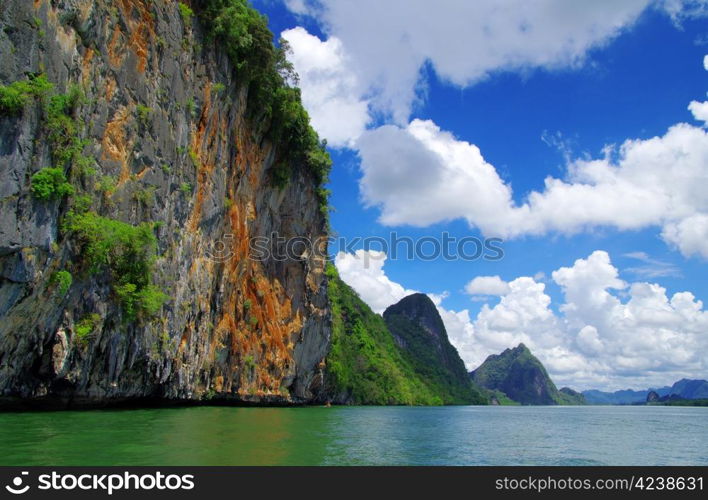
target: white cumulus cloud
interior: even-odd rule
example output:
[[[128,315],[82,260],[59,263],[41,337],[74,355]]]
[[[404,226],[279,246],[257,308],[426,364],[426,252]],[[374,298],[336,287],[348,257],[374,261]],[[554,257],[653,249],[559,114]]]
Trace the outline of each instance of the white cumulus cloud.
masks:
[[[696,101],[692,101],[688,108],[694,116],[696,120],[702,121],[708,123],[708,101],[700,102]]]
[[[464,287],[467,294],[474,295],[486,295],[501,296],[509,293],[511,289],[508,283],[503,280],[498,276],[477,276]]]
[[[354,254],[339,252],[335,258],[335,264],[342,279],[351,286],[370,307],[375,312],[381,314],[387,307],[416,292],[405,288],[399,284],[390,280],[383,271],[383,267],[387,258],[384,252],[372,250],[357,250]]]
[[[681,220],[666,224],[662,232],[663,239],[674,245],[685,255],[692,255],[696,254],[704,257],[708,257],[708,214],[704,213],[700,213]]]
[[[564,324],[570,340],[576,335],[575,343],[588,359],[597,365],[596,370],[607,378],[622,377],[632,380],[645,378],[656,384],[665,384],[680,376],[704,376],[708,367],[708,359],[705,353],[708,346],[708,313],[703,310],[703,304],[689,292],[677,293],[670,297],[661,285],[645,282],[625,283],[618,278],[618,273],[606,252],[597,251],[585,259],[579,259],[570,267],[563,267],[553,273],[553,278],[563,289],[565,302],[561,307]],[[611,291],[628,288],[628,300],[622,301]]]
[[[334,147],[352,146],[354,142],[364,130],[370,120],[367,101],[358,97],[362,91],[357,75],[351,70],[350,63],[339,38],[331,37],[325,42],[310,34],[303,28],[298,27],[283,32],[281,36],[289,42],[292,52],[289,58],[299,76],[303,103],[310,114],[313,128]]]
[[[613,155],[609,150],[602,159],[576,159],[568,165],[565,178],[547,177],[543,190],[530,192],[521,203],[515,203],[511,186],[503,181],[494,167],[486,161],[477,147],[442,130],[434,122],[415,119],[406,128],[390,125],[364,133],[358,143],[363,174],[360,185],[364,203],[381,208],[380,220],[383,224],[425,226],[438,222],[461,218],[487,235],[511,238],[527,234],[539,235],[554,232],[572,234],[593,227],[605,226],[625,230],[659,227],[665,240],[687,256],[695,254],[708,258],[708,233],[703,222],[708,213],[708,199],[702,186],[708,185],[708,131],[686,124],[673,125],[664,135],[644,140],[627,140]]]
[[[509,282],[510,292],[501,298],[500,302],[494,307],[484,304],[474,323],[476,339],[495,352],[516,345],[522,342],[528,345],[550,349],[560,344],[561,336],[558,321],[550,307],[551,299],[545,292],[545,284],[536,282],[532,277],[521,277]]]

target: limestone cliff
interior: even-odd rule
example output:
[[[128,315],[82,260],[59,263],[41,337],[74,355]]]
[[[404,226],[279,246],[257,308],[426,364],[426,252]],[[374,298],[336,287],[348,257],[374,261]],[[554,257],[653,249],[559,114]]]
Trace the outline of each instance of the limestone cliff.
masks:
[[[301,162],[288,160],[284,183],[282,145],[268,132],[275,126],[258,110],[248,112],[252,88],[218,41],[207,35],[199,17],[200,2],[179,3],[167,0],[5,0],[0,3],[0,83],[6,90],[0,109],[0,397],[4,405],[37,403],[62,407],[111,403],[135,399],[224,401],[285,404],[310,401],[320,389],[330,333],[323,259],[307,252],[299,260],[253,259],[249,239],[278,233],[282,237],[322,238],[327,232],[320,191],[321,181]]]

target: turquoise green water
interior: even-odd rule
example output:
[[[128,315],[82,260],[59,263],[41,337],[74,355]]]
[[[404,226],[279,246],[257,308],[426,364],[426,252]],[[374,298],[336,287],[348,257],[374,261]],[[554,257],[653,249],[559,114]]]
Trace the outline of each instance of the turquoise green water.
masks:
[[[333,408],[252,408],[199,407],[168,409],[0,414],[0,465],[412,465],[708,465],[708,408],[662,407],[446,407],[424,408],[375,407]]]

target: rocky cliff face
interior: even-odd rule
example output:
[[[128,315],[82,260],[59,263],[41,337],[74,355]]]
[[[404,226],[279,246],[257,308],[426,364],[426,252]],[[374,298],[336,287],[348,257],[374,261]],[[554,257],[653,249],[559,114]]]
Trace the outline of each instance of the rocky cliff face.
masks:
[[[324,261],[311,253],[297,260],[255,259],[248,240],[277,233],[283,237],[322,238],[326,227],[312,173],[298,164],[289,165],[289,181],[284,188],[275,187],[272,181],[278,146],[267,139],[267,125],[246,117],[247,87],[242,85],[227,55],[206,38],[197,18],[171,0],[7,0],[0,3],[0,85],[31,81],[20,110],[0,109],[0,393],[5,404],[33,402],[61,405],[100,404],[138,398],[284,403],[310,401],[320,388],[322,363],[328,349],[329,327]],[[60,168],[66,177],[48,181],[35,175],[47,167]],[[130,278],[138,264],[143,264],[140,279]],[[154,259],[149,248],[153,237],[157,244]]]

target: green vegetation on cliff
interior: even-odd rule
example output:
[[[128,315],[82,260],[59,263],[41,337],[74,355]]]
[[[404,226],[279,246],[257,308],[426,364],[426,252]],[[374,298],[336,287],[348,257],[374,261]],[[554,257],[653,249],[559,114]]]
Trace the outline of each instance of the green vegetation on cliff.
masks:
[[[417,373],[396,345],[381,316],[374,313],[358,296],[353,290],[340,279],[334,266],[329,265],[327,271],[330,301],[332,312],[332,327],[331,350],[327,359],[327,388],[334,402],[374,405],[389,404],[418,405],[437,405],[443,403],[443,398],[437,394],[437,389]]]
[[[34,174],[31,179],[31,190],[34,197],[40,200],[45,201],[56,199],[60,199],[66,196],[71,196],[74,192],[74,187],[68,182],[65,174],[62,168],[55,168],[47,167]]]
[[[41,98],[53,88],[52,84],[48,82],[44,75],[39,75],[26,80],[17,81],[5,86],[0,85],[0,115],[6,115],[10,116],[20,114],[31,99],[36,98]]]
[[[106,269],[110,271],[113,282],[113,290],[120,301],[127,318],[134,319],[139,315],[151,315],[157,312],[166,300],[167,296],[151,283],[156,252],[157,244],[153,229],[154,224],[145,223],[135,226],[119,221],[99,216],[93,212],[79,213],[69,212],[63,229],[74,236],[82,246],[83,255],[92,273]]]
[[[42,97],[43,102],[44,127],[56,166],[41,169],[31,177],[31,192],[36,199],[43,201],[71,197],[70,206],[61,226],[63,236],[73,237],[79,244],[82,250],[77,261],[80,267],[83,263],[94,273],[104,270],[110,271],[113,292],[122,306],[126,319],[132,320],[153,315],[161,308],[168,297],[151,282],[157,246],[153,230],[154,224],[144,223],[136,226],[114,219],[101,216],[90,210],[95,201],[91,194],[86,193],[81,180],[85,175],[93,173],[94,158],[83,153],[88,141],[81,138],[81,123],[77,116],[78,108],[86,101],[83,92],[76,86],[69,86],[67,93],[51,93],[54,86],[41,75],[27,81],[16,83],[4,88],[19,88],[28,96]],[[54,276],[61,276],[60,293],[65,296],[71,285],[71,274],[67,271],[61,271]]]
[[[92,162],[92,158],[84,155],[84,150],[88,143],[80,137],[81,129],[83,124],[78,117],[77,112],[79,106],[85,102],[85,97],[81,89],[75,85],[71,85],[66,93],[51,96],[45,110],[45,126],[48,132],[49,142],[52,148],[52,156],[58,168],[78,166],[80,169],[87,161]]]
[[[319,187],[326,183],[331,165],[331,160],[325,148],[325,144],[311,126],[308,114],[302,105],[300,90],[296,85],[298,80],[291,63],[286,59],[288,44],[282,39],[278,48],[273,43],[273,35],[268,26],[267,18],[251,6],[247,0],[201,0],[198,14],[210,37],[223,47],[234,65],[241,82],[248,87],[248,103],[250,114],[259,122],[270,123],[269,136],[277,148],[277,158],[273,173],[273,182],[282,187],[287,183],[290,176],[289,169],[293,163],[304,163],[313,174]],[[327,191],[320,189],[318,195],[324,207],[327,203]]]
[[[50,284],[56,285],[60,296],[62,297],[66,295],[70,288],[73,281],[73,277],[70,272],[65,270],[61,270],[52,274],[50,278]]]

